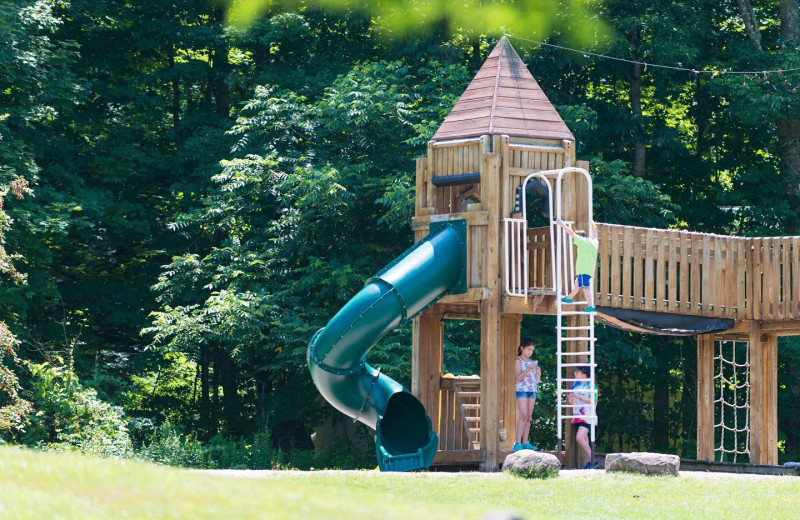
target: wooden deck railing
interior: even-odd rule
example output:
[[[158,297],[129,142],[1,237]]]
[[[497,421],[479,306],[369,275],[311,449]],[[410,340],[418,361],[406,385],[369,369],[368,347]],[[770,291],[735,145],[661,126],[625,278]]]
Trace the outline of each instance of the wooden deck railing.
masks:
[[[749,238],[605,224],[598,224],[599,258],[595,284],[598,305],[627,309],[738,319],[783,320],[800,318],[800,237]],[[528,243],[530,287],[546,288],[551,286],[550,274],[549,237],[547,228],[530,228],[528,232]]]
[[[473,441],[477,440],[477,436],[470,432],[471,425],[467,422],[469,418],[465,412],[465,407],[475,411],[470,416],[479,417],[480,389],[480,379],[475,377],[440,378],[440,406],[437,432],[440,437],[438,450],[448,451],[469,450],[474,449]],[[476,420],[476,425],[480,425]]]

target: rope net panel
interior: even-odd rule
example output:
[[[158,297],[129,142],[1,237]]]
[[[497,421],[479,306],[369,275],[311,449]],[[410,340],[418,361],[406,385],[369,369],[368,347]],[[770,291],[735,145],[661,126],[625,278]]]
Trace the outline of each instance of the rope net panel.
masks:
[[[750,379],[749,348],[748,342],[724,341],[716,341],[714,362],[715,372],[715,438],[717,442],[715,449],[715,460],[725,462],[749,462],[749,445]]]

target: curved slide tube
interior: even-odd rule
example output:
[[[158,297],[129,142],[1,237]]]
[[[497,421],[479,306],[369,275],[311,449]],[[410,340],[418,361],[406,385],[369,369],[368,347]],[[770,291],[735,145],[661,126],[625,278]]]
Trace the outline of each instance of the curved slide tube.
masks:
[[[432,463],[438,444],[438,436],[433,432],[430,419],[421,403],[398,383],[364,362],[368,351],[387,333],[416,316],[446,294],[466,292],[466,222],[462,220],[431,223],[430,233],[376,275],[314,336],[309,345],[307,359],[312,378],[320,393],[338,410],[376,430],[376,454],[382,471],[405,471],[427,467]]]

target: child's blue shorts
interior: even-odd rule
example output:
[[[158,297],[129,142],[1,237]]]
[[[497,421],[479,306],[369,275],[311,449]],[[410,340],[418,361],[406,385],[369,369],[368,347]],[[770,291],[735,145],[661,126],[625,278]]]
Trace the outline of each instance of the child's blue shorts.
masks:
[[[581,274],[576,277],[578,287],[590,287],[590,284],[591,276],[587,274]]]
[[[537,398],[537,392],[516,391],[516,397],[517,399],[526,398],[533,399]]]

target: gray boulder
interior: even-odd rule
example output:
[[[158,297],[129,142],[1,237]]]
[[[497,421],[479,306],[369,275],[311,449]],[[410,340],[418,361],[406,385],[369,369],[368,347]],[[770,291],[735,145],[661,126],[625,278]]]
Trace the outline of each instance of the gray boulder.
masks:
[[[680,460],[677,455],[673,455],[643,452],[635,452],[631,453],[615,453],[607,454],[605,460],[605,468],[609,473],[614,471],[638,473],[646,475],[668,475],[677,476],[679,471]]]
[[[561,466],[558,458],[554,455],[548,453],[524,449],[511,454],[507,456],[503,464],[502,469],[516,475],[527,478],[548,478],[557,476]]]

